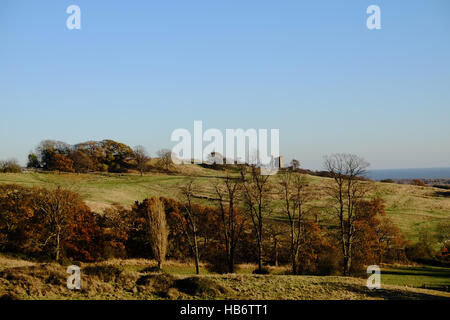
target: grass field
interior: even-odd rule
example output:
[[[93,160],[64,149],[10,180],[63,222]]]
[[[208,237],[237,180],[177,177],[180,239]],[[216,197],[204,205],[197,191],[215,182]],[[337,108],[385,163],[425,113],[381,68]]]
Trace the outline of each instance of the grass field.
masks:
[[[450,268],[426,266],[397,266],[395,267],[386,267],[382,269],[382,283],[387,284],[399,285],[403,286],[438,290],[450,292]]]
[[[66,286],[67,275],[65,266],[52,263],[35,263],[0,255],[0,296],[18,299],[236,299],[253,300],[262,299],[305,300],[322,299],[326,300],[381,299],[450,299],[450,292],[425,289],[420,287],[434,288],[438,285],[449,285],[449,268],[404,269],[396,267],[382,270],[382,289],[372,290],[367,289],[365,279],[336,276],[299,276],[283,275],[287,269],[271,267],[271,275],[255,275],[250,272],[257,267],[253,265],[240,265],[237,274],[220,275],[208,273],[203,266],[201,276],[195,276],[193,265],[170,261],[165,264],[164,273],[154,273],[156,262],[142,259],[119,260],[115,259],[97,263],[81,263],[82,291],[69,291]],[[416,273],[414,277],[409,277],[411,272]]]
[[[443,299],[450,299],[450,268],[443,268],[424,266],[383,266],[381,276],[382,290],[367,290],[365,279],[333,276],[286,276],[287,267],[270,267],[271,274],[266,276],[251,274],[256,265],[240,265],[237,274],[227,275],[210,274],[203,265],[200,277],[194,277],[192,265],[170,261],[165,265],[163,274],[153,273],[155,262],[146,260],[121,260],[115,259],[92,264],[81,264],[82,270],[94,270],[87,274],[83,273],[84,289],[76,292],[68,290],[65,285],[67,274],[64,266],[52,263],[43,264],[0,255],[0,295],[22,299],[297,299]],[[34,173],[0,174],[0,183],[51,188],[62,187],[79,193],[94,212],[101,212],[110,205],[118,204],[129,207],[136,201],[151,196],[163,196],[180,200],[179,187],[195,177],[196,195],[204,197],[212,196],[214,183],[226,173],[191,165],[181,166],[176,174],[151,173],[142,177],[136,174],[99,174]],[[414,242],[421,230],[433,231],[438,222],[450,219],[450,196],[434,188],[382,183],[374,183],[373,194],[385,199],[387,214],[408,236]],[[318,198],[311,205],[326,208],[327,200],[324,187],[333,182],[327,178],[308,176],[310,188]],[[275,198],[278,177],[274,176],[272,180],[274,204],[272,219],[282,219],[279,203]],[[320,219],[323,224],[330,223],[331,218],[324,213]],[[199,199],[204,205],[209,201]]]
[[[178,188],[192,178],[196,179],[196,194],[201,195],[211,196],[213,192],[213,185],[224,172],[207,169],[194,165],[185,165],[180,168],[178,173],[170,175],[157,173],[141,176],[134,174],[82,174],[46,173],[0,174],[0,183],[14,183],[26,186],[38,186],[52,188],[59,186],[80,193],[92,210],[100,212],[105,208],[114,204],[130,206],[137,200],[141,200],[149,196],[163,196],[171,198],[180,198]],[[383,183],[376,182],[373,194],[379,196],[385,200],[387,213],[394,223],[404,231],[412,241],[416,241],[419,231],[426,230],[433,232],[434,228],[438,222],[450,219],[450,192],[442,194],[436,188]],[[332,182],[330,179],[308,175],[310,186],[319,198],[312,204],[319,207],[326,207],[326,196],[322,188]],[[282,218],[279,208],[275,208],[273,212],[273,218]],[[272,182],[275,190],[278,177],[273,177]],[[323,214],[322,218],[324,223],[330,218]],[[274,201],[275,207],[278,201]]]

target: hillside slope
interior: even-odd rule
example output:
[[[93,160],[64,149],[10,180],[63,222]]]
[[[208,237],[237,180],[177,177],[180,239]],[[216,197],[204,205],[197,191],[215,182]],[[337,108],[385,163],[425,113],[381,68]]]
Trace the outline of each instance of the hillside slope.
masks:
[[[67,278],[66,267],[53,263],[34,263],[0,256],[0,299],[118,299],[198,299],[289,300],[371,300],[375,299],[392,300],[409,300],[450,299],[450,293],[395,285],[383,285],[379,290],[368,290],[365,279],[334,276],[294,276],[277,274],[265,275],[241,274],[219,275],[204,274],[197,276],[185,273],[186,269],[194,270],[191,266],[169,261],[166,266],[172,273],[156,273],[151,270],[157,263],[147,260],[111,260],[106,262],[87,264],[81,264],[81,273],[82,289],[73,291],[67,289],[66,284]]]
[[[207,169],[194,165],[183,165],[177,174],[170,175],[157,173],[141,176],[134,174],[78,174],[56,173],[36,173],[0,174],[0,183],[14,183],[26,186],[39,186],[49,188],[54,188],[58,186],[80,193],[92,210],[100,212],[105,208],[114,204],[119,204],[129,207],[137,200],[141,200],[150,196],[163,196],[171,198],[179,198],[179,187],[195,177],[196,190],[197,194],[206,197],[213,195],[213,186],[220,176],[225,176],[225,172]],[[436,188],[394,184],[376,182],[373,194],[379,196],[385,200],[387,213],[394,223],[407,233],[410,240],[416,240],[420,230],[428,230],[432,231],[438,222],[450,219],[450,192],[445,192]],[[319,199],[314,202],[314,206],[326,208],[326,195],[323,190],[326,185],[332,183],[331,179],[314,176],[308,176],[311,187]],[[275,198],[278,177],[274,176],[272,180]],[[274,218],[281,218],[280,210],[274,209]],[[331,217],[322,216],[325,221]],[[208,203],[205,199],[200,201]],[[274,201],[275,207],[278,201]]]

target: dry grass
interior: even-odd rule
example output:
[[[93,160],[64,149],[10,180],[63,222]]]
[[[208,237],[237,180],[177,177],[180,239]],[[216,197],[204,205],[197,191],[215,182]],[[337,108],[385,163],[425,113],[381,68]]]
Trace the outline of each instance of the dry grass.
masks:
[[[167,269],[162,273],[155,272],[156,261],[141,259],[124,260],[115,259],[99,263],[81,264],[82,274],[82,289],[73,291],[66,288],[67,275],[66,267],[53,263],[32,263],[6,257],[0,257],[0,297],[14,299],[141,299],[242,299],[246,300],[263,299],[312,300],[318,299],[335,300],[378,299],[450,299],[450,293],[391,285],[385,285],[379,290],[370,290],[366,288],[364,279],[342,277],[296,276],[273,274],[268,275],[238,274],[219,275],[205,274],[198,276],[192,275],[193,266],[171,261],[166,262],[167,268],[184,268],[183,272],[167,273]],[[241,270],[254,269],[254,265],[242,265]],[[282,268],[277,272],[282,273]]]

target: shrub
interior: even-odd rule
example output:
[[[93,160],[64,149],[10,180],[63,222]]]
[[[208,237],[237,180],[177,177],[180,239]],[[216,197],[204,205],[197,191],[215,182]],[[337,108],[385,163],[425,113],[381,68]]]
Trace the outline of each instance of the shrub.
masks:
[[[27,168],[40,168],[41,166],[38,157],[35,153],[30,153],[28,156]]]
[[[166,296],[169,290],[173,287],[175,283],[175,279],[172,275],[163,273],[164,274],[155,274],[145,275],[139,278],[136,282],[137,285],[148,287],[158,294],[160,296]]]
[[[405,250],[407,258],[411,261],[419,262],[420,263],[433,261],[435,258],[435,253],[433,239],[429,232],[423,231],[419,233],[419,241],[414,244],[406,246]]]
[[[323,248],[321,252],[318,253],[317,266],[318,275],[336,275],[340,273],[342,263],[340,259],[339,255],[335,247],[329,246]]]
[[[18,173],[22,172],[21,167],[16,159],[9,159],[11,160],[1,161],[0,162],[0,172],[5,173]]]
[[[266,275],[270,273],[270,270],[268,268],[264,267],[263,268],[254,270],[252,273],[255,274]]]
[[[188,278],[182,279],[175,281],[175,285],[178,290],[185,293],[192,295],[199,296],[215,296],[226,293],[230,290],[229,289],[208,278],[196,277],[192,277]]]
[[[229,268],[227,264],[226,260],[223,256],[219,254],[216,254],[210,258],[206,267],[208,271],[216,273],[223,274],[229,273]]]
[[[423,180],[419,179],[415,179],[411,181],[411,185],[425,187],[427,186]]]

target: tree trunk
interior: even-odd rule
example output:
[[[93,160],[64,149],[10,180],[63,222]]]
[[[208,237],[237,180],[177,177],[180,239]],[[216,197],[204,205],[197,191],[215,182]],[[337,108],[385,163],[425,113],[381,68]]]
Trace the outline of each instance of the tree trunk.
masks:
[[[199,274],[199,254],[198,250],[197,237],[196,232],[194,232],[194,256],[195,262],[196,274]]]
[[[234,248],[235,247],[231,246],[228,260],[228,265],[229,263],[228,268],[230,273],[234,273]]]
[[[60,231],[59,228],[57,232],[56,247],[56,261],[59,261],[60,259]]]
[[[295,255],[295,236],[294,229],[295,227],[293,222],[292,221],[290,228],[291,226],[291,234],[290,232],[291,238],[291,247],[290,249],[292,270],[292,274],[295,275],[297,274],[296,253]]]
[[[277,239],[275,236],[274,243],[274,248],[275,262],[275,266],[278,267],[278,246]]]
[[[260,271],[262,271],[262,246],[261,239],[258,239],[258,269]]]

